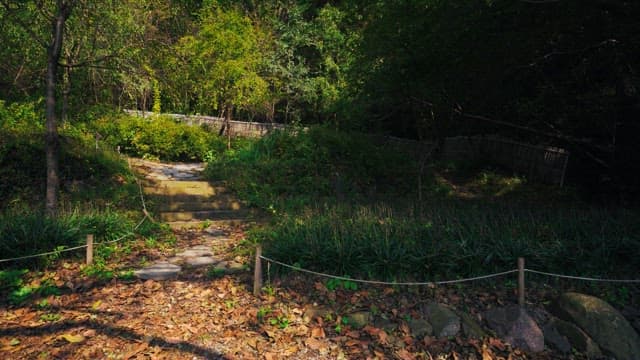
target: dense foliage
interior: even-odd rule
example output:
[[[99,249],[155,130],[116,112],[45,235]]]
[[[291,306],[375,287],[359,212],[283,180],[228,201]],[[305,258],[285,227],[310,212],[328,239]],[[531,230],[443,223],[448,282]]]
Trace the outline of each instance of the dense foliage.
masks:
[[[314,126],[304,130],[278,131],[258,140],[248,142],[238,149],[227,152],[209,162],[206,172],[210,179],[226,179],[231,186],[253,204],[266,208],[277,206],[298,206],[306,203],[315,202],[317,198],[337,198],[374,196],[379,192],[388,192],[401,193],[407,190],[408,182],[415,180],[417,165],[407,159],[406,153],[385,144],[376,145],[371,138],[361,133],[345,133],[321,126]],[[289,204],[282,204],[283,200]]]
[[[101,141],[97,149],[94,135],[83,124],[65,125],[61,132],[61,181],[63,185],[60,193],[61,213],[54,218],[43,216],[42,199],[46,175],[43,155],[44,139],[39,131],[43,125],[40,102],[6,105],[0,101],[0,240],[0,251],[3,259],[54,251],[83,244],[87,234],[94,234],[97,241],[110,240],[126,235],[132,235],[133,223],[142,217],[138,185],[126,162],[106,144]],[[51,256],[25,260],[26,262],[42,264],[63,255],[58,253]],[[149,234],[158,226],[147,223],[137,229],[137,234]],[[68,256],[74,253],[63,253]]]
[[[191,126],[178,122],[172,118],[160,116],[153,116],[146,118],[117,114],[102,117],[90,123],[90,127],[96,131],[102,139],[114,149],[119,148],[123,152],[129,155],[144,158],[159,159],[173,161],[202,161],[209,156],[219,152],[224,148],[225,144],[218,136],[207,129],[195,126]]]

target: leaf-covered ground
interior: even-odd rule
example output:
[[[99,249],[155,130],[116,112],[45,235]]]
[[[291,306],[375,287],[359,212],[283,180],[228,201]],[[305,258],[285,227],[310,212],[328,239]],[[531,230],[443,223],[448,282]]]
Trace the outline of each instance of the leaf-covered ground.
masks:
[[[19,305],[12,305],[4,299],[0,305],[0,358],[5,359],[392,359],[543,359],[569,358],[550,351],[533,355],[513,348],[499,339],[471,340],[458,337],[439,339],[430,336],[416,337],[408,325],[408,320],[420,317],[421,309],[427,302],[435,300],[464,310],[473,316],[487,309],[515,301],[513,287],[497,287],[488,282],[472,287],[407,288],[346,286],[301,274],[292,274],[275,279],[275,269],[271,267],[261,297],[252,296],[252,272],[221,276],[204,268],[185,271],[177,279],[168,281],[118,280],[100,281],[81,272],[81,261],[66,260],[33,279],[33,285],[47,280],[62,290],[59,295],[32,298]],[[177,249],[192,245],[198,236],[198,231],[181,231],[175,248],[151,247],[141,242],[132,246],[130,253],[115,260],[121,269],[140,267],[141,263],[168,256]],[[245,237],[242,228],[228,229],[232,234],[226,257],[248,262],[248,256],[238,252],[236,245]],[[541,304],[553,293],[549,287],[541,286],[531,290],[531,302]],[[352,314],[363,311],[373,314],[378,319],[360,327],[355,326]],[[571,358],[584,358],[575,353]]]

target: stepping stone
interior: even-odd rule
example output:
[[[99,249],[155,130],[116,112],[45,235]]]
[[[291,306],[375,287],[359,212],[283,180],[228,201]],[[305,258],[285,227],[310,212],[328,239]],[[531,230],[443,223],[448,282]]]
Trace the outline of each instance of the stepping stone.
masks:
[[[192,258],[196,257],[211,256],[214,254],[209,246],[202,245],[198,245],[200,246],[195,246],[191,248],[187,249],[180,253],[176,254],[176,257]]]
[[[224,230],[212,228],[208,228],[204,230],[204,232],[212,236],[217,237],[225,236],[226,234]]]
[[[135,271],[134,274],[138,277],[142,279],[149,280],[147,279],[156,280],[167,280],[176,277],[181,270],[181,267],[173,264],[162,262],[164,263],[157,263],[146,267],[140,270]]]
[[[204,256],[200,257],[189,257],[185,259],[185,263],[191,266],[197,267],[198,266],[204,266],[213,265],[219,263],[221,260],[208,256]]]

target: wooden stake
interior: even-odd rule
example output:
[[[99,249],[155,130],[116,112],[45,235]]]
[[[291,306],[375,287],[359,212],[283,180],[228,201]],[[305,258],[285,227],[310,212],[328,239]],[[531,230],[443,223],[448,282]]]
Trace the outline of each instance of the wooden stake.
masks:
[[[258,245],[256,249],[256,253],[254,273],[254,281],[253,292],[254,296],[259,296],[262,288],[262,267],[261,263],[262,249],[261,245]]]
[[[518,303],[520,307],[524,307],[525,303],[525,274],[524,270],[525,268],[525,259],[521,257],[519,258],[518,259]]]
[[[86,264],[90,266],[93,262],[93,249],[94,235],[92,234],[88,234],[86,240],[87,244],[86,251]]]

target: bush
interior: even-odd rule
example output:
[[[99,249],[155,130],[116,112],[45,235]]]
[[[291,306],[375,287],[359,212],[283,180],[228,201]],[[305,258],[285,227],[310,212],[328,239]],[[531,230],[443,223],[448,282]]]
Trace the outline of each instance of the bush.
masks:
[[[267,136],[246,144],[209,162],[205,174],[211,180],[224,179],[250,203],[263,207],[273,206],[274,202],[287,198],[289,202],[310,200],[316,197],[333,197],[340,195],[347,197],[357,197],[377,192],[402,192],[407,190],[405,177],[416,170],[412,160],[400,152],[390,151],[383,146],[377,146],[364,134],[339,132],[322,126],[315,126],[305,130],[275,131]]]
[[[145,118],[131,116],[123,114],[105,116],[90,125],[102,136],[102,138],[113,147],[120,147],[121,151],[133,156],[145,158],[153,158],[174,161],[203,161],[211,150],[221,151],[225,148],[224,141],[216,135],[201,128],[180,123],[171,118],[162,116]]]

